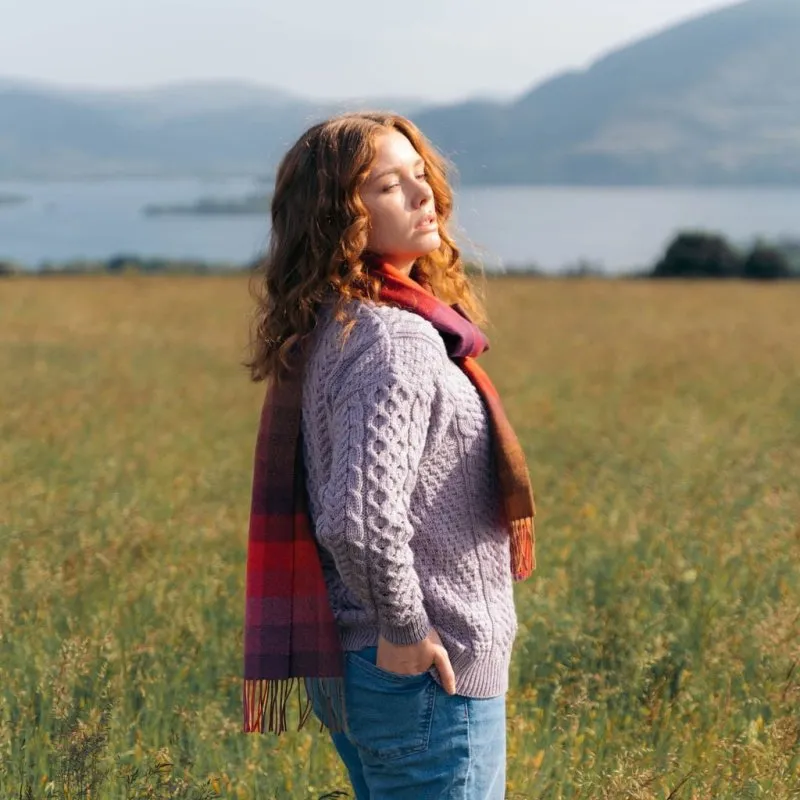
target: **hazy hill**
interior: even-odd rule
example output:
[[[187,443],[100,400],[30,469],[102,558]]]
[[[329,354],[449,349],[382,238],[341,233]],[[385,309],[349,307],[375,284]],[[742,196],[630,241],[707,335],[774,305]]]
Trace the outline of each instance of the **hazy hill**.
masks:
[[[150,91],[100,92],[60,90],[45,86],[30,86],[0,81],[0,176],[89,176],[119,174],[213,174],[262,172],[269,169],[282,148],[303,125],[315,116],[316,105],[273,89],[229,82],[173,85]]]
[[[542,84],[510,105],[466,104],[432,110],[417,117],[419,124],[457,161],[464,181],[521,182],[646,183],[800,182],[800,0],[752,0],[679,25],[608,55],[583,72],[566,73]]]
[[[369,106],[392,106],[410,115],[456,163],[465,182],[524,183],[800,183],[800,0],[751,0],[671,28],[605,56],[585,71],[564,73],[539,85],[510,104],[476,101],[425,110],[413,101],[371,100]],[[150,91],[106,92],[70,91],[0,80],[0,177],[130,174],[267,173],[294,137],[309,123],[342,107],[314,103],[267,87],[231,82],[176,85]]]
[[[309,123],[340,110],[343,104],[325,104],[302,99],[273,88],[232,81],[175,84],[147,91],[133,90],[115,92],[61,89],[46,85],[0,80],[0,178],[96,176],[142,174],[176,175],[249,174],[269,172],[288,145]],[[390,101],[408,114],[421,104],[410,98]],[[374,106],[388,102],[375,99]]]

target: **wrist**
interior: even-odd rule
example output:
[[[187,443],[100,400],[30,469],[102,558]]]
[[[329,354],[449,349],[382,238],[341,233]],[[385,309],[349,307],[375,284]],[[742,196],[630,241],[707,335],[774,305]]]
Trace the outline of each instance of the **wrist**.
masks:
[[[400,626],[381,623],[379,632],[381,637],[387,641],[395,645],[411,645],[416,644],[426,639],[430,631],[431,626],[427,615],[423,610],[422,614],[412,619],[404,625]]]

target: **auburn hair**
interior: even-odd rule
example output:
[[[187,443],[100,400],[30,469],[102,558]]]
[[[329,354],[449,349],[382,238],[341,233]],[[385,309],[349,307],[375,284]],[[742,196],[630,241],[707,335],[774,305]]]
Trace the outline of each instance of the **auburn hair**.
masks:
[[[365,266],[370,220],[359,194],[376,156],[376,137],[390,128],[404,134],[425,162],[428,183],[433,193],[441,242],[438,249],[415,261],[413,276],[426,283],[435,296],[448,303],[458,302],[476,324],[486,323],[484,306],[464,269],[460,253],[446,226],[453,212],[453,194],[447,178],[449,165],[410,120],[393,113],[363,112],[342,114],[310,127],[287,152],[279,165],[271,205],[271,234],[267,252],[254,268],[249,289],[256,303],[252,317],[249,359],[245,363],[253,381],[282,378],[292,367],[292,355],[297,347],[303,345],[315,326],[320,302],[333,291],[337,297],[334,313],[345,326],[345,337],[355,322],[348,319],[344,308],[350,299],[378,301],[380,282]]]

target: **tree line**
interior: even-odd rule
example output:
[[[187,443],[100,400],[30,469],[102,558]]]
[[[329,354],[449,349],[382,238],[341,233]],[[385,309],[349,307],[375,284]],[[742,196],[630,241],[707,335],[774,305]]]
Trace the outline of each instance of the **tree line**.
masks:
[[[653,266],[633,273],[615,274],[588,263],[566,269],[559,274],[568,277],[628,277],[651,278],[779,280],[800,278],[800,242],[771,242],[760,240],[746,248],[736,247],[720,234],[701,231],[684,231],[676,235]],[[17,264],[0,259],[0,277],[18,274],[48,275],[81,274],[163,274],[226,274],[251,271],[256,263],[236,264],[213,263],[197,260],[175,260],[160,258],[145,258],[132,255],[119,255],[105,260],[79,260],[62,263],[44,263],[34,270],[26,270]],[[513,274],[545,275],[544,271],[533,266],[513,269]],[[473,265],[466,265],[469,273],[478,269]]]

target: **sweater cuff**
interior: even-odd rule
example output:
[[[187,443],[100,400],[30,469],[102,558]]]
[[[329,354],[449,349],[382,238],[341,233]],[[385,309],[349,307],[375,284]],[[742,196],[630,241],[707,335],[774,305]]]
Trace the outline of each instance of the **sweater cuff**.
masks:
[[[400,627],[392,626],[385,624],[380,624],[380,635],[385,639],[395,645],[411,645],[419,642],[426,638],[431,629],[430,621],[424,609],[420,616],[416,617],[408,624]]]

